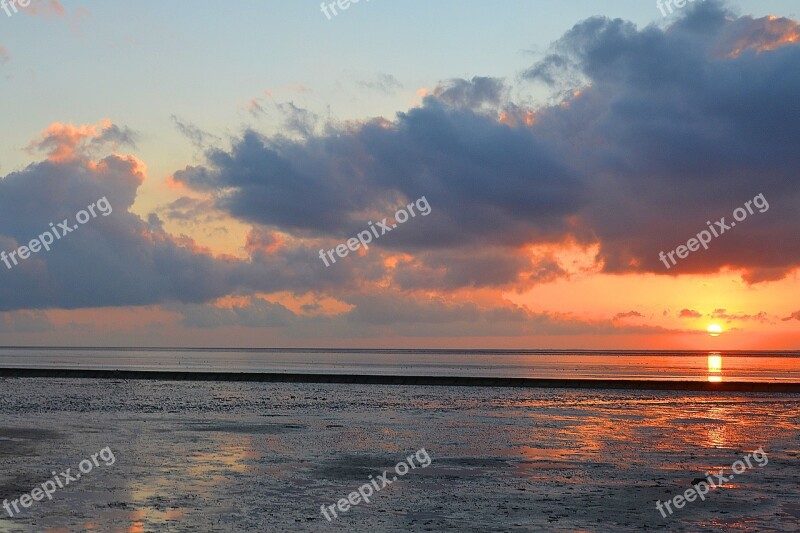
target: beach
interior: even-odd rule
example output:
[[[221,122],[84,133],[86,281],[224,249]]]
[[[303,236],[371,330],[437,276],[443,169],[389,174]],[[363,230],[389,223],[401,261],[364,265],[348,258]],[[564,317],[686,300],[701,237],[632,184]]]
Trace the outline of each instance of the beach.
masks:
[[[0,498],[17,498],[52,477],[106,447],[114,451],[114,464],[104,464],[12,518],[0,517],[0,531],[354,531],[636,531],[666,528],[672,531],[793,531],[800,519],[800,419],[800,394],[426,386],[302,383],[39,378],[1,378],[0,387]],[[731,470],[731,464],[762,447],[769,463],[753,466],[707,495],[663,517],[655,506],[690,488],[707,471]],[[424,447],[431,459],[430,466],[414,469],[329,522],[319,509],[335,503]]]

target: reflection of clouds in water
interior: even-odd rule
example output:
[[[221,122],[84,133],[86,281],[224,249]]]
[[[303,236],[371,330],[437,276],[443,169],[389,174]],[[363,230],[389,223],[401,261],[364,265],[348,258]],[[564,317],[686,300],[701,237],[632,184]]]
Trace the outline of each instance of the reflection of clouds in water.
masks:
[[[199,497],[204,500],[213,500],[219,496],[220,489],[230,484],[232,476],[247,474],[251,469],[250,460],[260,458],[261,454],[254,449],[254,436],[237,432],[261,426],[241,424],[237,425],[226,422],[215,425],[204,424],[189,424],[189,428],[196,428],[202,436],[193,443],[193,450],[185,449],[173,468],[185,472],[181,477],[181,486],[191,488],[192,498]],[[174,492],[175,479],[173,469],[166,469],[163,476],[156,474],[149,478],[147,483],[130,488],[130,501],[139,508],[130,514],[131,525],[127,528],[128,533],[143,533],[146,525],[182,522],[189,509],[181,505],[182,500],[164,501],[164,495]],[[233,428],[233,432],[223,430],[227,427]],[[220,400],[219,394],[215,400]]]
[[[115,468],[96,478],[97,500],[65,491],[62,500],[49,502],[56,531],[315,531],[312,519],[321,520],[317,503],[344,496],[345,487],[361,485],[374,470],[381,471],[423,444],[439,462],[408,476],[355,518],[354,530],[366,530],[394,510],[440,507],[445,518],[431,518],[433,529],[448,529],[461,511],[483,531],[519,520],[531,524],[530,530],[549,530],[548,514],[556,504],[569,516],[579,517],[591,506],[634,523],[639,509],[650,508],[667,485],[687,482],[709,468],[730,468],[733,450],[752,450],[762,446],[789,467],[770,470],[770,483],[756,484],[758,473],[748,474],[748,499],[788,504],[798,481],[797,458],[785,451],[798,449],[800,396],[788,395],[561,389],[522,389],[258,383],[139,382],[135,387],[100,379],[83,389],[64,379],[47,382],[47,394],[30,395],[31,383],[8,380],[0,390],[0,405],[35,414],[39,427],[50,427],[81,406],[106,401],[106,407],[80,415],[94,427],[109,428],[97,437],[119,453]],[[708,351],[694,357],[694,376],[705,379]],[[587,530],[586,521],[564,517],[562,530]],[[725,508],[734,523],[743,505],[736,501]],[[498,507],[518,506],[517,515],[496,516]],[[81,399],[70,412],[64,409],[65,397]],[[738,361],[725,355],[726,373]],[[93,528],[83,526],[92,516]],[[297,517],[310,522],[298,526]]]

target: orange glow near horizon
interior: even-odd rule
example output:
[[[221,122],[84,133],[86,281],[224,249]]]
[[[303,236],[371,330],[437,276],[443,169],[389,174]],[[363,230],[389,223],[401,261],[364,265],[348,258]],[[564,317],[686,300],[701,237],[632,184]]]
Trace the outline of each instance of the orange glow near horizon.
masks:
[[[726,270],[715,274],[674,276],[651,274],[607,274],[587,266],[589,262],[572,263],[563,261],[564,255],[554,254],[569,276],[533,286],[525,291],[502,291],[501,298],[535,313],[546,313],[551,316],[569,317],[582,322],[591,322],[606,330],[605,334],[598,335],[584,343],[572,338],[572,347],[622,348],[711,350],[796,349],[800,340],[795,304],[786,300],[786,294],[796,293],[799,279],[797,271],[778,281],[748,285],[738,271]],[[712,323],[718,325],[721,331],[719,336],[712,336],[708,328]],[[611,325],[620,330],[619,335],[609,331]]]

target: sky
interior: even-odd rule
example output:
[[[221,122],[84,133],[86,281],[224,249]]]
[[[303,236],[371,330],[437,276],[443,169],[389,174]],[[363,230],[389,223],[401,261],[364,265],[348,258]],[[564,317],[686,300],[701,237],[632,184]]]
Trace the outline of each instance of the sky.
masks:
[[[81,2],[33,0],[26,9],[5,1],[0,11],[0,345],[130,346],[800,350],[800,231],[798,174],[800,130],[800,13],[792,0],[660,2],[422,1],[362,0],[343,9],[327,2]]]

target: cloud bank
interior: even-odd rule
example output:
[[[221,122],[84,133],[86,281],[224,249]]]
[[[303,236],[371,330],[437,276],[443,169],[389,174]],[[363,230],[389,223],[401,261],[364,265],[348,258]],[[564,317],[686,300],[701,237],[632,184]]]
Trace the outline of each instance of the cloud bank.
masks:
[[[603,321],[581,322],[570,316],[533,312],[496,301],[459,305],[457,296],[471,290],[519,290],[571,276],[571,267],[554,250],[569,247],[593,251],[598,272],[677,276],[738,268],[750,283],[781,279],[800,264],[798,163],[800,67],[797,23],[788,19],[736,17],[714,1],[693,4],[672,26],[638,28],[627,21],[597,17],[579,23],[554,44],[548,54],[513,80],[482,77],[444,81],[416,106],[393,117],[319,126],[318,117],[292,105],[283,108],[290,136],[268,136],[247,129],[228,146],[176,117],[175,124],[205,152],[204,162],[177,170],[171,179],[205,200],[185,197],[144,218],[130,211],[147,173],[144,161],[116,151],[135,147],[136,133],[109,121],[80,126],[54,122],[28,148],[45,158],[0,180],[0,249],[11,250],[104,195],[115,211],[0,278],[0,311],[164,304],[180,310],[187,326],[262,325],[354,331],[355,324],[392,328],[398,334],[420,334],[420,327],[469,336],[478,322],[495,334],[652,331],[618,322],[643,316],[632,310]],[[432,207],[431,214],[381,239],[368,253],[325,268],[317,255],[424,194]],[[250,224],[245,259],[215,255],[186,237],[168,234],[160,219],[216,221],[218,212]],[[658,259],[658,251],[672,249],[760,192],[771,207],[668,271]],[[331,297],[351,309],[335,317],[306,315],[253,295],[279,292]],[[510,96],[539,82],[567,95],[556,104],[533,108]],[[248,302],[237,306],[203,305],[230,295],[248,295]],[[39,316],[30,314],[32,327],[43,327]],[[681,317],[694,317],[696,312],[684,308]]]

